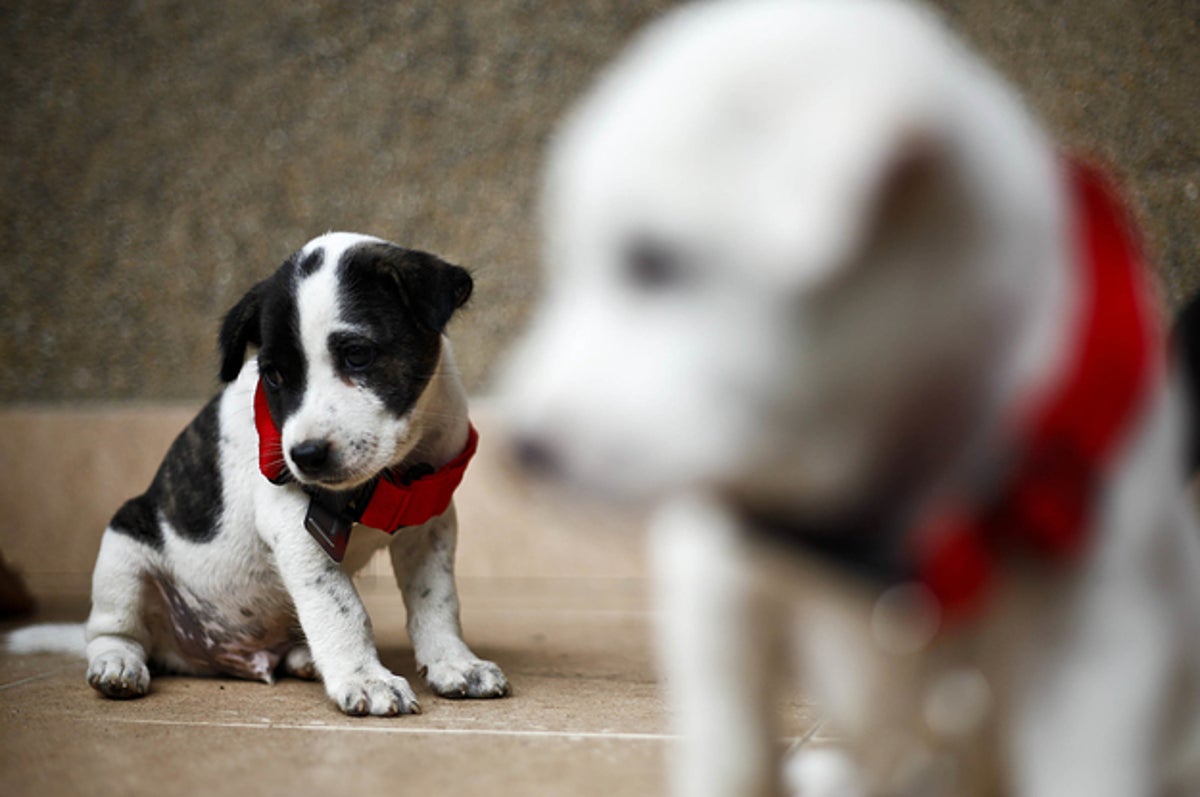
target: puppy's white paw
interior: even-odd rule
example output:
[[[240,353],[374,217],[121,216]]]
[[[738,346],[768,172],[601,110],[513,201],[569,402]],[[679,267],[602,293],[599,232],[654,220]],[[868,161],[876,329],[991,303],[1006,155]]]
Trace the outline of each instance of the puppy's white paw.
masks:
[[[305,680],[316,680],[319,675],[309,647],[305,644],[298,644],[288,651],[283,662],[283,670],[286,675]]]
[[[865,797],[866,791],[856,768],[848,753],[835,749],[802,747],[785,761],[784,776],[787,792],[792,797]]]
[[[504,697],[510,693],[510,687],[501,669],[493,662],[477,659],[445,659],[428,665],[421,671],[432,691],[439,696],[455,699],[467,698],[484,699]]]
[[[392,674],[385,669],[380,668],[365,674],[355,674],[336,683],[327,683],[327,691],[343,712],[355,716],[390,716],[421,713],[419,702],[406,679]]]
[[[106,697],[113,699],[129,699],[141,697],[148,693],[151,679],[147,664],[139,657],[129,651],[111,650],[95,655],[89,662],[87,677],[88,683]]]

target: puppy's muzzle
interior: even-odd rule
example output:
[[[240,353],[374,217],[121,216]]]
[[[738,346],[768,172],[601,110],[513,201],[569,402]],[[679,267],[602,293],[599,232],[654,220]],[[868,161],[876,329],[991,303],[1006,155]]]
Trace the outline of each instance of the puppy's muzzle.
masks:
[[[533,434],[523,434],[514,438],[510,447],[511,458],[520,468],[533,475],[544,478],[552,478],[560,474],[563,469],[560,453],[548,440]]]
[[[297,469],[305,476],[311,478],[317,477],[328,471],[334,460],[331,443],[327,440],[319,439],[308,439],[292,447],[289,452],[290,458]]]

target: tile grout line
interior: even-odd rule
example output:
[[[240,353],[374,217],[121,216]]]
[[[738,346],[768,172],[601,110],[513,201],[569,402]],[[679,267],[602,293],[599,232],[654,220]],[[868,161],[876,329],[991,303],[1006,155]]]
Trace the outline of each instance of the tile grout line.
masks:
[[[0,684],[0,691],[3,691],[55,676],[72,667],[65,666],[50,671],[31,676],[12,682]]]
[[[399,726],[385,727],[375,726],[317,725],[285,722],[193,721],[162,719],[104,718],[105,722],[133,725],[224,728],[237,729],[364,733],[404,735],[483,736],[521,738],[547,738],[573,740],[598,740],[671,742],[679,739],[678,735],[667,733],[635,732],[516,730],[460,728],[420,728]],[[837,741],[818,733],[820,726],[801,736],[780,738],[781,742],[791,745]]]
[[[578,739],[610,739],[624,741],[669,741],[678,738],[671,734],[626,732],[516,730],[457,728],[431,728],[329,725],[323,724],[316,725],[282,722],[192,721],[161,719],[106,718],[102,721],[123,724],[192,727],[204,727],[261,730],[277,730],[415,735],[484,736]]]

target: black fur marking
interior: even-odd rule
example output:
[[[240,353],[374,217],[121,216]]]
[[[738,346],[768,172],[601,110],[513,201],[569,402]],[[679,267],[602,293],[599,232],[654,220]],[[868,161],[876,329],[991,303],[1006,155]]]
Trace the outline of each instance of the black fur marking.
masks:
[[[223,490],[219,464],[219,397],[213,398],[173,442],[146,493],[125,503],[112,519],[111,527],[157,549],[162,549],[163,541],[159,520],[165,519],[180,536],[193,542],[208,542],[219,532],[218,521],[223,508]]]
[[[300,343],[299,321],[295,295],[296,268],[290,260],[273,275],[271,288],[265,292],[260,317],[262,347],[258,355],[259,373],[273,372],[280,382],[277,387],[267,386],[267,403],[276,425],[282,428],[284,421],[301,405],[306,384],[308,363]],[[309,257],[303,263],[307,263],[313,258]]]
[[[295,270],[298,277],[302,279],[311,275],[320,268],[324,261],[324,249],[318,247],[301,260],[295,260]]]
[[[1200,408],[1200,294],[1193,297],[1179,314],[1174,324],[1173,335],[1181,361],[1183,381],[1186,387],[1194,419],[1191,430],[1191,437],[1188,444],[1188,465],[1192,474],[1200,472],[1200,412],[1195,411]]]
[[[223,506],[223,490],[219,462],[219,396],[210,402],[176,440],[169,451],[151,489],[158,488],[161,492],[156,501],[162,514],[182,537],[194,542],[205,542],[214,538],[219,531],[218,522]]]
[[[440,356],[441,334],[453,313],[469,299],[473,284],[468,272],[428,254],[391,245],[368,243],[350,248],[339,263],[339,311],[343,320],[363,331],[362,336],[332,335],[327,345],[344,378],[352,380],[379,395],[390,411],[399,416],[409,411],[432,377]],[[347,352],[358,346],[372,346],[376,355],[368,367],[355,370],[347,360]]]
[[[262,296],[266,292],[268,281],[263,281],[252,287],[247,293],[225,316],[218,338],[221,356],[220,379],[227,383],[236,379],[244,363],[246,348],[250,345],[261,346],[261,335],[260,322]]]
[[[895,584],[915,578],[907,547],[906,524],[897,522],[896,513],[882,511],[877,507],[863,508],[842,516],[836,515],[803,517],[793,513],[783,514],[742,506],[739,511],[745,526],[758,541],[786,550],[816,557],[837,567],[844,573],[869,584]]]
[[[320,266],[323,259],[323,250],[318,248],[301,260],[299,252],[294,254],[280,266],[272,276],[254,285],[225,317],[219,337],[222,364],[220,374],[223,381],[230,382],[237,378],[244,364],[247,346],[261,346],[258,356],[259,373],[278,377],[279,388],[268,390],[268,403],[273,418],[279,426],[299,405],[302,399],[306,380],[307,362],[299,343],[299,324],[295,296],[296,282]]]
[[[157,550],[162,550],[163,540],[154,503],[146,494],[127,501],[114,516],[109,524],[111,528]]]

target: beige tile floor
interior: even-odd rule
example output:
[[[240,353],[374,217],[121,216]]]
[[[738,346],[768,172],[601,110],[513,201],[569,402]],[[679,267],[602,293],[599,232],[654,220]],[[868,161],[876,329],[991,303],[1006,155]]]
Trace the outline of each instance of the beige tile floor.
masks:
[[[266,794],[384,794],[643,795],[657,793],[665,751],[663,711],[647,650],[643,594],[637,585],[482,579],[462,583],[465,631],[478,653],[501,663],[515,687],[511,698],[495,701],[450,701],[433,697],[416,676],[403,626],[403,607],[395,590],[372,584],[362,590],[374,619],[383,662],[416,685],[425,711],[419,716],[385,719],[344,717],[326,700],[319,684],[285,679],[272,686],[235,680],[164,677],[154,679],[152,695],[134,702],[105,701],[85,685],[83,662],[56,655],[0,658],[0,794],[11,795],[164,793],[184,795],[243,790]]]
[[[402,603],[382,564],[372,563],[359,579],[385,663],[414,682],[423,704],[423,715],[389,719],[343,717],[325,697],[318,684],[285,679],[272,686],[235,680],[160,677],[147,698],[129,702],[104,701],[85,684],[83,662],[59,655],[0,656],[0,795],[263,794],[312,795],[660,795],[670,741],[650,648],[651,609],[638,537],[622,529],[631,521],[555,502],[511,476],[495,456],[496,422],[483,406],[474,413],[485,441],[459,496],[461,529],[459,568],[465,634],[478,653],[501,663],[515,689],[511,698],[469,703],[435,698],[416,676],[406,635]],[[77,469],[93,447],[115,446],[144,428],[161,437],[180,413],[173,408],[163,417],[149,409],[112,418],[100,411],[0,417],[0,432],[69,441],[59,455]],[[84,619],[87,603],[78,591],[87,576],[25,555],[18,561],[42,594],[44,619]],[[813,711],[799,702],[789,710],[788,734],[801,734],[813,725]],[[28,552],[40,547],[25,539],[0,538],[0,544]],[[88,529],[76,546],[93,545],[99,529]],[[64,551],[65,561],[83,560],[95,554]],[[149,480],[149,471],[129,478]]]

